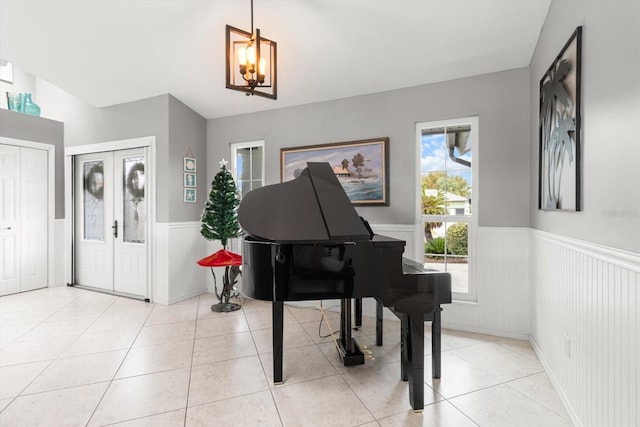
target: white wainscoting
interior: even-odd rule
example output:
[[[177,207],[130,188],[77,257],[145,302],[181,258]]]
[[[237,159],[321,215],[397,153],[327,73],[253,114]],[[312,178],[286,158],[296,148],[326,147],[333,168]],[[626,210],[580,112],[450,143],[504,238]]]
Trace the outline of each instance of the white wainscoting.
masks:
[[[640,426],[640,254],[617,250],[531,229],[531,266],[532,306],[531,341],[568,410],[574,424],[581,426]]]
[[[196,264],[197,261],[207,255],[205,241],[200,234],[201,222],[184,222],[180,223],[156,223],[156,256],[154,273],[156,286],[153,295],[153,301],[162,304],[172,304],[207,292],[206,274],[208,270]]]
[[[470,285],[474,288],[476,302],[455,301],[450,305],[445,305],[442,315],[443,327],[454,329],[520,339],[528,339],[529,329],[530,293],[528,273],[529,269],[529,229],[509,227],[477,227],[475,236],[470,236],[473,246],[470,267]]]
[[[66,258],[65,247],[65,218],[60,219],[55,219],[54,224],[54,253],[52,262],[54,267],[54,281],[48,285],[51,286],[61,286],[65,285]]]

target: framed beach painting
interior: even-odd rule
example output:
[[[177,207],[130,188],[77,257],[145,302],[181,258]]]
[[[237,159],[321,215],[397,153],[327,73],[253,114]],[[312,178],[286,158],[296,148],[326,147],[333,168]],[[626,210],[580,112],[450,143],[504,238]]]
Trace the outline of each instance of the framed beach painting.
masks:
[[[316,145],[285,148],[281,149],[281,178],[282,182],[294,179],[303,171],[306,166],[307,162],[328,162],[353,205],[366,206],[389,206],[389,158],[388,151],[389,137]]]
[[[580,193],[581,179],[581,57],[582,27],[577,27],[540,81],[539,154],[539,195],[538,206],[540,210],[551,211],[559,210],[568,211],[581,211]]]

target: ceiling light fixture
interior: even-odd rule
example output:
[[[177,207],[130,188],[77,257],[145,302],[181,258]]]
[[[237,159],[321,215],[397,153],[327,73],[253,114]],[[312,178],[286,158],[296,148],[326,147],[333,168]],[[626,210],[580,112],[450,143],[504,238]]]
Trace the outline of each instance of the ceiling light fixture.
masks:
[[[226,24],[226,88],[243,92],[247,95],[257,95],[272,99],[277,99],[277,89],[276,80],[277,68],[276,59],[277,45],[274,41],[261,37],[259,28],[254,31],[253,18],[253,0],[251,0],[251,33]]]

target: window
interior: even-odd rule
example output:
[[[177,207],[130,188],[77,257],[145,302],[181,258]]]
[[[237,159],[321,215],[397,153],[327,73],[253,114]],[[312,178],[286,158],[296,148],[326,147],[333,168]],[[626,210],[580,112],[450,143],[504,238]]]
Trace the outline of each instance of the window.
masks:
[[[418,202],[420,230],[424,233],[424,263],[426,268],[450,272],[452,277],[452,290],[456,299],[471,300],[475,297],[470,281],[470,267],[473,256],[472,244],[476,221],[474,216],[473,207],[477,193],[475,186],[477,165],[472,152],[477,151],[478,117],[472,117],[438,122],[418,123],[416,129],[420,160],[418,190]]]
[[[260,187],[264,185],[264,141],[251,141],[253,142],[235,143],[231,143],[232,174],[240,191],[242,196],[252,190]]]

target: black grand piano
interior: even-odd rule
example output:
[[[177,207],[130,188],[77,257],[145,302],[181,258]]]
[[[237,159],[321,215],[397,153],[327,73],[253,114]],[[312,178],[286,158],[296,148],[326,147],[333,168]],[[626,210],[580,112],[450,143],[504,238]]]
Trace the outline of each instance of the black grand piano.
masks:
[[[378,342],[381,338],[382,305],[389,308],[401,319],[402,360],[401,379],[409,382],[410,403],[414,410],[422,410],[424,405],[424,320],[432,320],[432,374],[434,378],[440,378],[440,320],[441,304],[451,303],[451,279],[449,273],[424,271],[421,264],[403,258],[405,241],[374,234],[366,221],[359,217],[328,163],[309,163],[301,174],[292,181],[258,188],[245,195],[238,210],[238,219],[247,236],[243,240],[243,292],[249,297],[272,302],[273,320],[273,343],[274,383],[281,383],[283,376],[283,301],[341,299],[340,357],[345,365],[364,363],[364,356],[351,336],[351,298],[374,297],[378,302]]]

